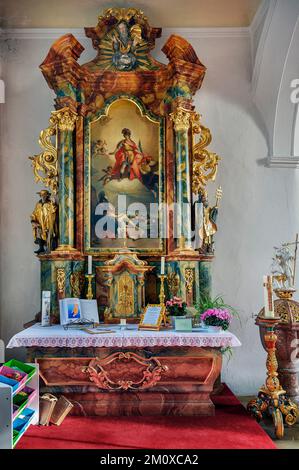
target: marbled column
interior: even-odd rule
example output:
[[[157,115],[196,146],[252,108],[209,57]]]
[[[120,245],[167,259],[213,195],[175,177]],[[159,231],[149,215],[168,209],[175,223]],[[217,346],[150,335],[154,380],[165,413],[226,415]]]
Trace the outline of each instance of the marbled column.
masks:
[[[74,251],[74,165],[73,142],[73,132],[77,115],[68,108],[64,108],[52,113],[55,117],[57,122],[57,129],[58,167],[59,178],[58,185],[59,207],[59,245],[56,251]]]
[[[176,202],[178,206],[178,210],[176,228],[178,240],[182,242],[182,237],[184,237],[183,247],[179,241],[179,247],[182,249],[192,250],[191,237],[191,188],[190,173],[189,156],[188,133],[190,122],[191,112],[180,107],[179,107],[170,115],[174,124],[175,136],[176,173],[175,189],[176,197]]]
[[[199,264],[199,294],[203,296],[210,296],[211,294],[212,285],[211,268],[211,263],[209,262],[201,261]]]

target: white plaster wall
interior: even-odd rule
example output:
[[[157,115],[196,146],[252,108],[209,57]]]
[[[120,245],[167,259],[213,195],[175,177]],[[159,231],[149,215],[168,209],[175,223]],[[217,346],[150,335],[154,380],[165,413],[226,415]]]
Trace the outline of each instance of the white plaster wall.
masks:
[[[212,149],[222,156],[219,173],[218,183],[222,186],[224,194],[219,217],[219,232],[216,239],[216,257],[213,268],[214,278],[214,294],[224,294],[226,301],[240,310],[241,325],[236,319],[232,328],[242,342],[242,347],[235,350],[232,359],[224,364],[223,377],[236,394],[253,394],[264,380],[265,353],[262,349],[252,314],[257,313],[263,304],[262,275],[268,272],[271,259],[273,245],[293,237],[298,229],[298,212],[295,205],[299,195],[298,175],[294,170],[264,168],[263,161],[267,155],[267,147],[261,124],[250,94],[251,57],[249,37],[216,38],[208,37],[201,39],[190,39],[199,56],[208,69],[202,89],[196,96],[196,105],[203,117],[203,123],[212,129],[213,137]],[[6,78],[6,96],[5,113],[1,121],[1,171],[0,176],[1,236],[1,288],[2,336],[7,340],[22,327],[23,323],[31,319],[39,307],[39,263],[32,254],[33,248],[29,215],[36,201],[37,186],[33,182],[32,171],[27,156],[39,152],[38,139],[39,130],[46,126],[52,106],[54,95],[48,88],[38,68],[49,48],[51,41],[38,39],[32,40],[11,41],[2,47],[5,58]],[[89,49],[82,61],[93,55],[93,50]],[[158,47],[162,45],[165,38],[158,43]]]

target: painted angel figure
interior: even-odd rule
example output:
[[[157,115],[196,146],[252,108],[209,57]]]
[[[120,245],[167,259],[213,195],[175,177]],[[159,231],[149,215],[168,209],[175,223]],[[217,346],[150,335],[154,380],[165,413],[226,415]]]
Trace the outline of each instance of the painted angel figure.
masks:
[[[274,278],[274,280],[278,288],[282,289],[293,288],[294,280],[294,262],[295,256],[287,246],[282,245],[279,247],[274,247],[275,251],[274,256],[272,259],[271,272]]]
[[[107,156],[108,152],[107,148],[107,144],[106,140],[100,139],[98,139],[93,146],[93,155],[96,157]]]

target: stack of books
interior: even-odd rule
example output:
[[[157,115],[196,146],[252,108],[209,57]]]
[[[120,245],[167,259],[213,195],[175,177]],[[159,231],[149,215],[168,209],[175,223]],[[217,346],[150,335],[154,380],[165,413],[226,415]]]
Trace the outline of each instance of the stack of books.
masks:
[[[59,426],[74,406],[67,398],[62,395],[59,399],[50,393],[46,393],[40,397],[40,419],[39,424],[42,425],[47,426],[51,423]]]

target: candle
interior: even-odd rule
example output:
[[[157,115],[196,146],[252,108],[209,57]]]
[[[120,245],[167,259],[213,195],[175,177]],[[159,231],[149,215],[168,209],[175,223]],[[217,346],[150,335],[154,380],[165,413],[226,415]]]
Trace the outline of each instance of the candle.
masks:
[[[265,318],[274,318],[274,308],[273,299],[272,280],[272,276],[266,275],[264,276],[263,277],[264,297],[264,302]]]
[[[92,273],[92,256],[90,255],[88,255],[88,275],[91,275]]]
[[[165,258],[163,255],[161,258],[161,275],[164,275],[165,273]]]

